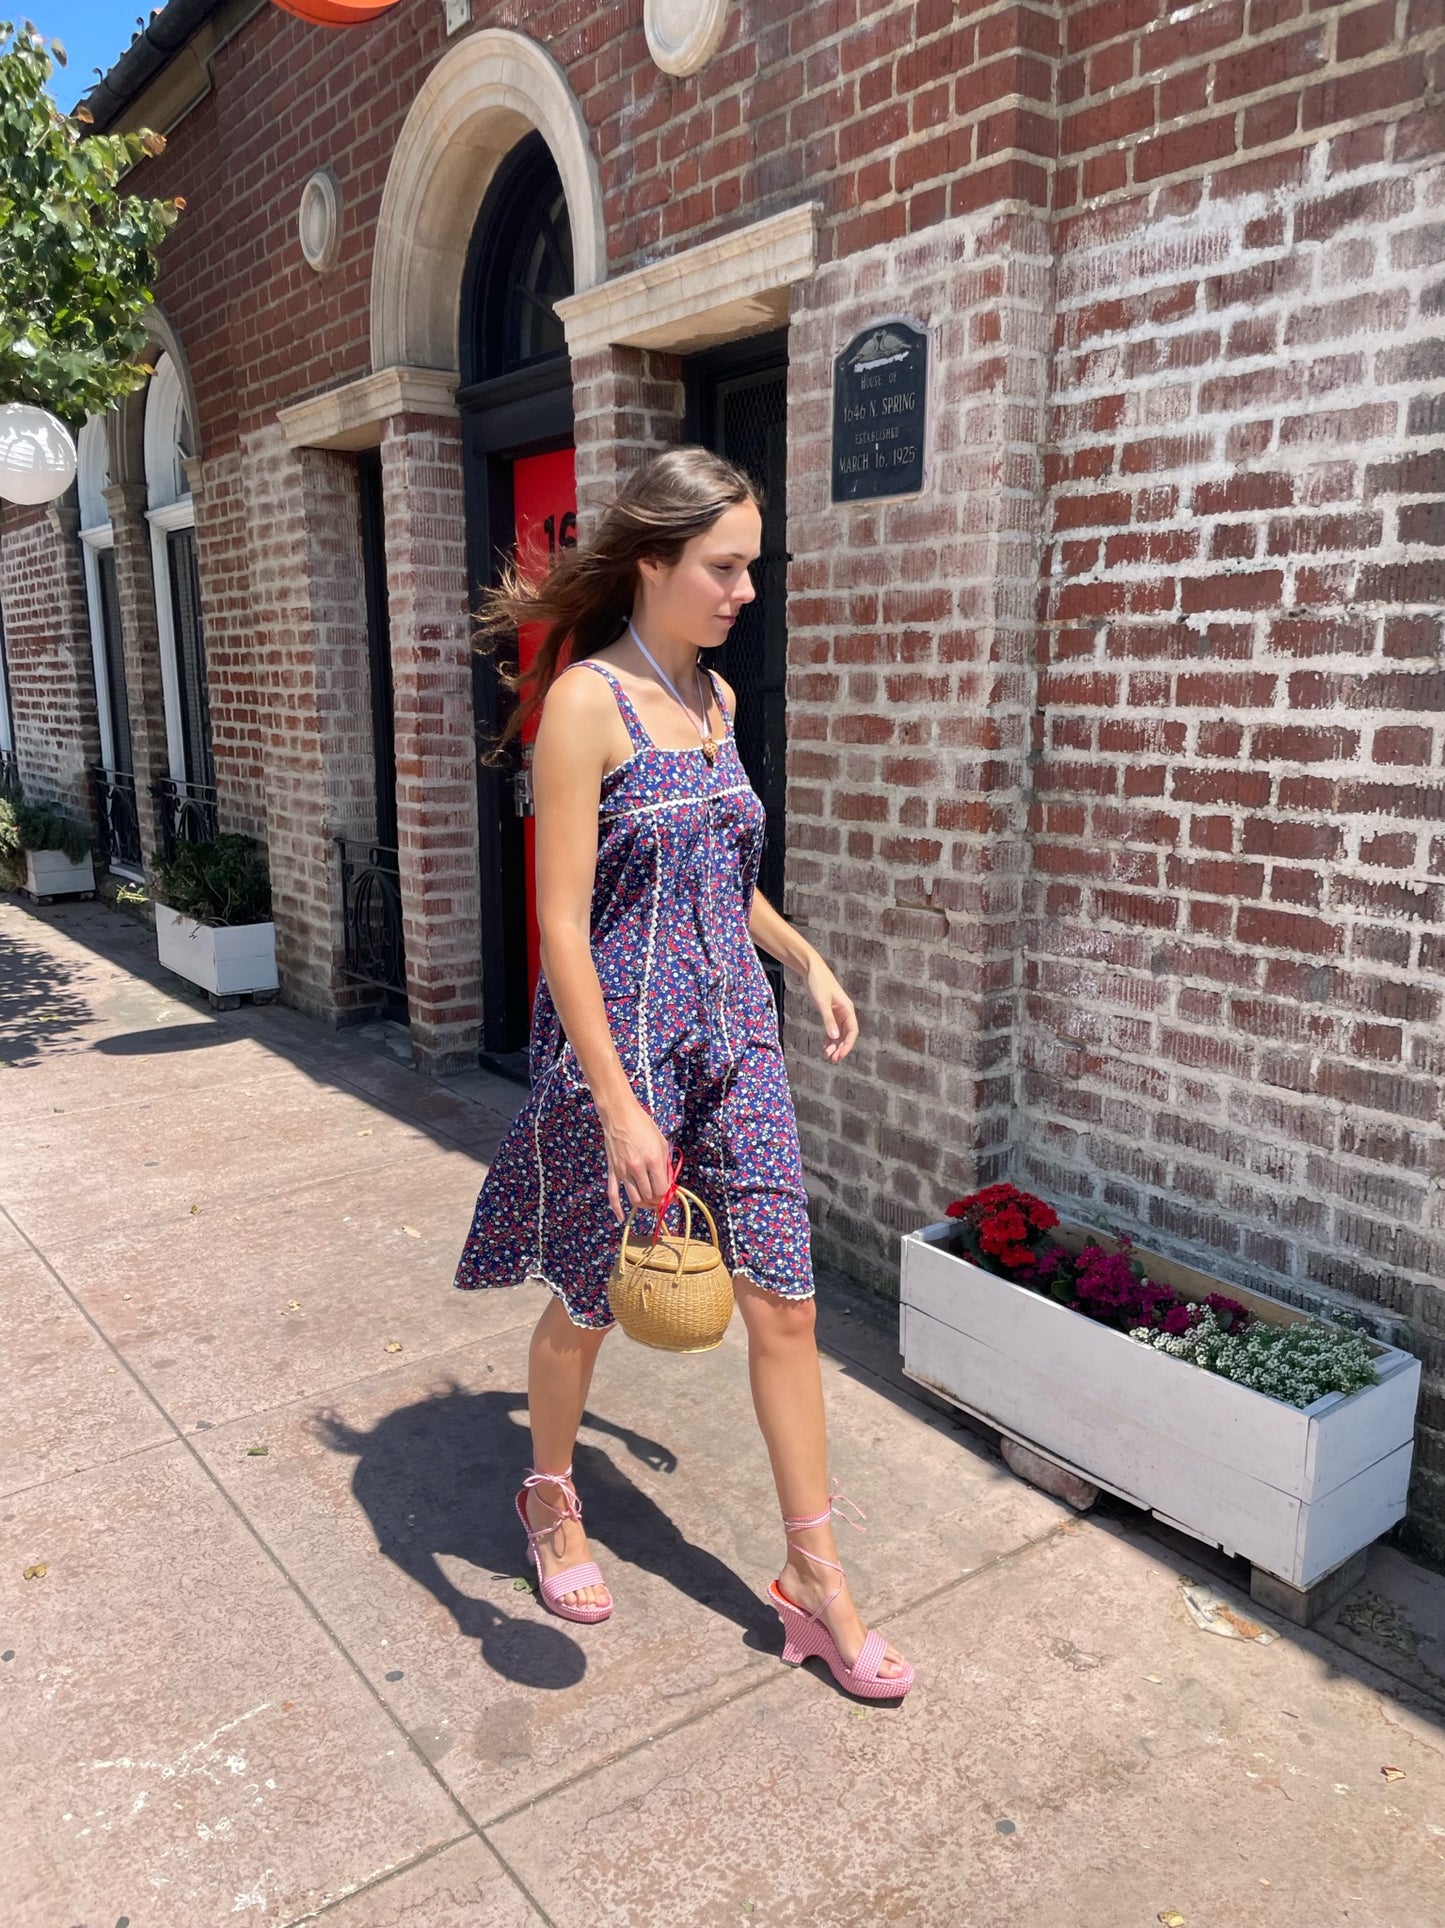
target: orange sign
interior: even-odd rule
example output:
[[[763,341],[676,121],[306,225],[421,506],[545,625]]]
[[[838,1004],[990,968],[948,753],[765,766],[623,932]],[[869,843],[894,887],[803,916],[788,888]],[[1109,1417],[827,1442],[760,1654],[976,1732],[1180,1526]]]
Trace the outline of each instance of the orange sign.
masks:
[[[343,26],[366,24],[392,10],[401,0],[275,0],[275,4],[294,16],[313,24]]]

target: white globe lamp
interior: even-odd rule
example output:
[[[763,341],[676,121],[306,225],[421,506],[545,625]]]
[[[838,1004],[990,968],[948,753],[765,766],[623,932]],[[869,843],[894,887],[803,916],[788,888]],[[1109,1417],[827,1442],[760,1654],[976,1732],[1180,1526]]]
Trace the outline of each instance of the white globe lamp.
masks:
[[[36,406],[20,403],[0,404],[0,498],[18,505],[33,506],[54,501],[64,494],[76,475],[77,455],[75,442],[64,424],[52,414]]]

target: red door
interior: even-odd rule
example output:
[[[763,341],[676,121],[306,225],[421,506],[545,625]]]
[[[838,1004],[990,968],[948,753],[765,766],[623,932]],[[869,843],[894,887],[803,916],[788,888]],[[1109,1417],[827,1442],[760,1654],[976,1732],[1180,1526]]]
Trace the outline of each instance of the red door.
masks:
[[[520,458],[512,465],[517,554],[525,573],[531,574],[550,565],[561,549],[576,545],[576,507],[574,451],[571,447],[541,455]],[[530,1012],[540,968],[535,882],[535,822],[531,815],[530,780],[522,789],[527,801],[523,826],[527,945],[527,1005]],[[520,629],[518,641],[520,667],[529,668],[542,639],[543,627],[532,623]],[[522,756],[528,775],[536,726],[535,718],[523,729]]]

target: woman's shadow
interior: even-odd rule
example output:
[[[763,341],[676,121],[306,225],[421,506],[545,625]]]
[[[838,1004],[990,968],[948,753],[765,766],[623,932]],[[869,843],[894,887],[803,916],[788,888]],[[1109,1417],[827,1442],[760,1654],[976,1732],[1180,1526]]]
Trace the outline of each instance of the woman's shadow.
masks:
[[[526,1396],[515,1392],[469,1392],[454,1384],[385,1416],[369,1431],[354,1429],[332,1411],[316,1415],[315,1429],[329,1449],[356,1458],[352,1492],[372,1522],[380,1550],[451,1612],[461,1634],[478,1639],[486,1663],[503,1676],[533,1688],[563,1688],[579,1682],[586,1670],[585,1648],[534,1597],[517,1590],[515,1614],[463,1591],[447,1576],[438,1556],[458,1558],[495,1577],[535,1578],[513,1503],[525,1450]],[[713,1554],[687,1540],[663,1511],[599,1448],[579,1440],[574,1455],[574,1476],[585,1501],[587,1530],[619,1560],[655,1574],[741,1627],[746,1645],[765,1651],[777,1648],[776,1625],[764,1602]],[[588,1413],[582,1424],[623,1444],[636,1460],[662,1473],[676,1470],[676,1455],[655,1441]]]

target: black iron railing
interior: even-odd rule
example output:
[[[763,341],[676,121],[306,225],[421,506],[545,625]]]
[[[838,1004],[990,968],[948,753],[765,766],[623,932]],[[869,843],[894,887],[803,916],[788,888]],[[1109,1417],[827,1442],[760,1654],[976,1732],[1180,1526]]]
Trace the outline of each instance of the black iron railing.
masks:
[[[398,852],[380,845],[353,843],[340,837],[335,839],[338,852],[342,895],[345,973],[354,980],[404,997],[407,991]]]
[[[218,833],[217,793],[215,787],[167,777],[156,781],[150,786],[156,802],[163,857],[167,863],[173,861],[178,846],[183,843],[202,844],[213,842]]]
[[[13,750],[0,749],[0,794],[11,793],[18,793],[20,789],[20,778],[17,758]]]
[[[100,833],[100,854],[107,865],[120,864],[139,871],[143,864],[136,782],[133,774],[94,766],[90,772]]]

